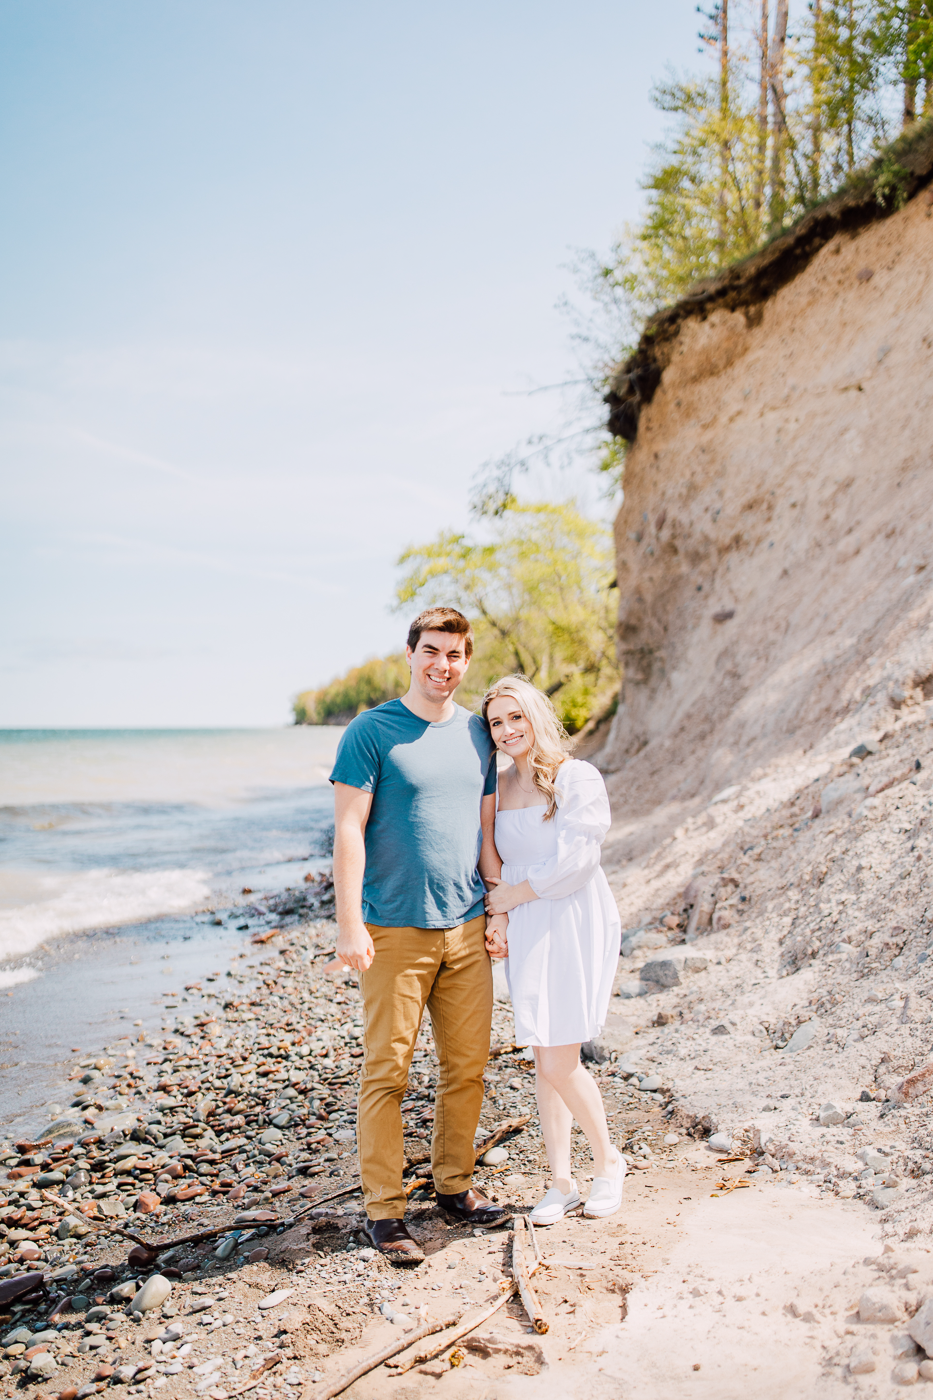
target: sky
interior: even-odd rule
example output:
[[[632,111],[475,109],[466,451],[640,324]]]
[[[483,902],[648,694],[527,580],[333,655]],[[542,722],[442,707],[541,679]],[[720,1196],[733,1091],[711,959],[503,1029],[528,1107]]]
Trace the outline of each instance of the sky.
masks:
[[[667,68],[700,70],[695,0],[499,0],[318,3],[314,0],[42,0],[0,0],[0,390],[0,727],[254,726],[289,723],[292,696],[404,641],[405,617],[390,610],[399,552],[448,528],[467,529],[470,485],[479,466],[553,423],[554,398],[526,391],[574,373],[568,325],[556,304],[575,289],[570,267],[579,249],[604,249],[641,207],[639,177],[663,125],[648,96]],[[564,496],[593,494],[583,467],[553,487]]]

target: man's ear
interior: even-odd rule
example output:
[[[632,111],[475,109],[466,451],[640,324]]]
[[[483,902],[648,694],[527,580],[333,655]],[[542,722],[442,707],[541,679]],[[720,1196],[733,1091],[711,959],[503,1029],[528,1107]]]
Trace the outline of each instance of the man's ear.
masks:
[[[410,668],[413,654],[412,648],[406,644],[405,653],[406,651],[406,660]]]

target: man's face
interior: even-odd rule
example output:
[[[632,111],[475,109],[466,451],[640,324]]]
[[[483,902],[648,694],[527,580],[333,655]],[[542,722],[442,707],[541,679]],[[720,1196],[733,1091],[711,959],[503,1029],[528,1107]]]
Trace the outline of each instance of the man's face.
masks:
[[[465,638],[460,635],[438,631],[423,631],[415,649],[405,648],[411,671],[413,688],[429,703],[442,703],[451,697],[468,669],[469,661],[465,652]]]

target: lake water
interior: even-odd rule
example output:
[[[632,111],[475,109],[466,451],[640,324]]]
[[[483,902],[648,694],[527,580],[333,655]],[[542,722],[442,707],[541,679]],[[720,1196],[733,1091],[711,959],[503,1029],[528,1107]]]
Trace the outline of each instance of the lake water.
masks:
[[[218,976],[232,957],[266,956],[268,949],[250,949],[250,930],[269,921],[249,906],[263,895],[301,885],[306,874],[329,866],[334,802],[327,778],[342,730],[334,727],[209,731],[0,731],[0,1123],[29,1137],[64,1105],[63,1078],[78,1049],[98,1051],[109,1041],[161,1025],[165,1016],[191,1013],[186,985]]]
[[[336,727],[304,727],[272,730],[157,731],[0,731],[0,988],[30,980],[41,972],[43,950],[63,935],[141,923],[162,916],[179,915],[233,901],[246,884],[262,894],[296,883],[327,859],[333,807],[328,775],[342,730]]]

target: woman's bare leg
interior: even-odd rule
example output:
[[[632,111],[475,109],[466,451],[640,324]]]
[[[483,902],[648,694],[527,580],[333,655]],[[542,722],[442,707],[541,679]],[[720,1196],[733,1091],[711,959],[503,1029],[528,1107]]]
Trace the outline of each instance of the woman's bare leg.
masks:
[[[565,1193],[569,1190],[570,1164],[570,1119],[575,1118],[587,1138],[592,1152],[595,1177],[611,1177],[618,1168],[618,1155],[610,1140],[603,1102],[598,1087],[580,1061],[580,1044],[549,1047],[534,1047],[538,1102],[543,1134],[556,1186]]]
[[[541,1127],[552,1175],[552,1184],[565,1195],[569,1194],[571,1187],[571,1138],[572,1114],[557,1091],[538,1069],[538,1057],[542,1052],[541,1047],[534,1047],[536,1063],[536,1094]]]

